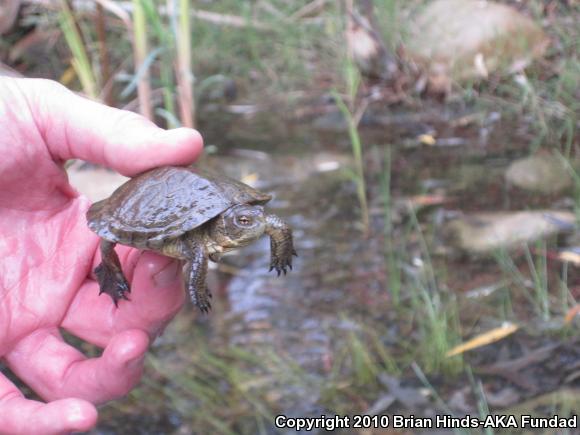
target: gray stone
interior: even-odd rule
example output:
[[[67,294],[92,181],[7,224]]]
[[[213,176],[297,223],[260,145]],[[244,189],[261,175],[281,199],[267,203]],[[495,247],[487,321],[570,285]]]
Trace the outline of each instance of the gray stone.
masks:
[[[443,86],[440,82],[451,81],[463,81],[484,78],[494,72],[512,73],[523,69],[534,59],[542,55],[548,44],[548,39],[541,28],[533,21],[516,10],[508,6],[481,0],[437,0],[427,5],[411,24],[411,35],[406,45],[406,50],[409,57],[426,70],[431,81]]]
[[[508,168],[505,174],[506,180],[509,184],[525,190],[547,194],[551,194],[560,192],[571,186],[573,181],[563,161],[556,156],[550,154],[532,155],[531,156],[514,161]]]
[[[574,213],[568,211],[548,210],[533,211],[499,212],[477,213],[463,216],[448,223],[444,230],[447,237],[456,248],[471,254],[485,254],[501,248],[509,249],[517,247],[522,244],[531,242],[572,228],[576,220]]]

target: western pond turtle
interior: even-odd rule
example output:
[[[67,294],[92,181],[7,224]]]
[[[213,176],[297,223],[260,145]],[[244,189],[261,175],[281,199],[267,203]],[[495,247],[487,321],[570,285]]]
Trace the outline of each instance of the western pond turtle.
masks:
[[[206,312],[211,308],[210,300],[211,294],[206,285],[208,259],[217,262],[222,254],[236,248],[248,245],[265,233],[270,236],[271,244],[270,270],[276,270],[278,274],[292,268],[292,257],[295,253],[291,228],[278,216],[265,213],[263,205],[271,200],[271,196],[233,179],[192,166],[186,167],[166,166],[147,171],[129,180],[121,186],[108,198],[93,204],[87,212],[88,227],[101,238],[102,263],[94,270],[102,293],[109,294],[117,306],[119,299],[127,299],[130,287],[124,275],[117,255],[114,248],[117,243],[155,252],[184,261],[183,272],[186,288],[192,301],[201,311]]]

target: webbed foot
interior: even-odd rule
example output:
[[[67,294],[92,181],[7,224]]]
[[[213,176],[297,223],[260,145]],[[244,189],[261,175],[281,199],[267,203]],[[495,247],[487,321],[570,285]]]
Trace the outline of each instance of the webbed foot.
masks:
[[[292,232],[288,225],[278,217],[274,215],[269,215],[266,217],[267,223],[266,232],[269,234],[271,242],[271,258],[269,271],[276,270],[278,277],[282,272],[286,274],[288,269],[292,271],[292,257],[297,255],[293,245],[293,241]]]
[[[115,243],[102,239],[100,245],[102,261],[100,265],[95,268],[94,272],[97,278],[99,284],[100,290],[99,294],[106,293],[113,299],[115,306],[118,306],[118,301],[122,299],[129,300],[127,294],[130,293],[130,287],[123,273],[119,259],[114,249]]]
[[[118,302],[120,299],[129,300],[127,294],[130,293],[130,287],[121,271],[114,270],[102,263],[94,270],[100,289],[99,294],[106,293],[113,299],[115,306],[118,306]]]

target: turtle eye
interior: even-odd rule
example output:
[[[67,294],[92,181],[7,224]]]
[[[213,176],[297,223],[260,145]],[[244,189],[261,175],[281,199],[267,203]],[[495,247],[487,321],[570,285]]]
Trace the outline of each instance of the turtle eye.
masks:
[[[252,224],[252,222],[251,218],[245,215],[240,215],[242,216],[238,216],[237,219],[238,224],[242,225],[243,226],[248,226]]]

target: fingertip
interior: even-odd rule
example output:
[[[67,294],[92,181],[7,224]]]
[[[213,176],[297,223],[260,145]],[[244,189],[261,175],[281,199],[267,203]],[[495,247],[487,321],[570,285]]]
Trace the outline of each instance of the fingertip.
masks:
[[[37,417],[44,422],[37,422],[43,427],[53,427],[55,432],[77,432],[88,431],[96,425],[98,417],[98,412],[95,406],[89,402],[81,399],[76,399],[71,398],[67,399],[63,399],[50,402],[43,406],[37,414]]]
[[[203,151],[203,140],[201,135],[198,131],[187,128],[181,128],[165,130],[152,125],[141,131],[139,138],[132,138],[136,143],[131,146],[127,145],[121,152],[114,153],[110,158],[111,166],[122,174],[131,176],[155,167],[169,165],[187,165],[193,163]]]
[[[203,149],[203,139],[200,133],[196,130],[188,128],[178,128],[169,130],[161,130],[159,143],[154,144],[155,151],[158,155],[158,159],[163,160],[162,164],[172,164],[179,165],[190,164],[198,158]]]
[[[164,133],[169,143],[176,145],[185,149],[185,154],[188,154],[189,158],[193,157],[194,158],[198,157],[202,150],[204,145],[203,139],[200,133],[194,129],[181,127],[169,130],[164,130]]]
[[[161,166],[171,165],[180,166],[193,163],[202,152],[202,141],[198,141],[199,133],[191,134],[175,133],[171,130],[164,130],[151,125],[146,131],[142,131],[140,136],[132,138],[132,143],[119,143],[115,150],[107,150],[107,156],[100,163],[115,170],[123,175],[131,177],[150,169]]]
[[[75,431],[86,431],[92,428],[96,425],[98,417],[98,411],[94,405],[86,401],[78,399],[64,399],[60,401],[63,405],[65,415],[65,419],[67,427]]]

